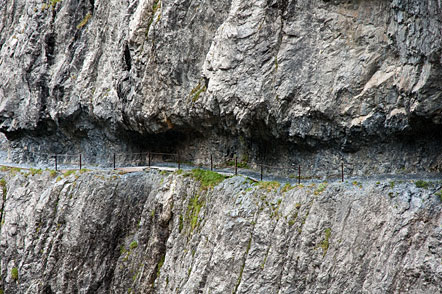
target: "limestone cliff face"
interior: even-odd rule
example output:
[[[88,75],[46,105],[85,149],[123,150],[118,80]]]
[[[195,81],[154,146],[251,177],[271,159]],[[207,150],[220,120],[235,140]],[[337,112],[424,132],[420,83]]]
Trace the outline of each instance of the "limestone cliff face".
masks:
[[[251,159],[263,160],[265,154],[279,154],[278,160],[293,160],[294,154],[314,162],[311,150],[332,162],[345,158],[376,168],[380,165],[376,158],[395,161],[393,169],[441,170],[442,160],[437,151],[441,140],[441,77],[442,6],[438,0],[420,1],[367,1],[215,0],[134,0],[118,1],[70,0],[54,1],[8,0],[0,3],[0,128],[12,141],[12,148],[27,146],[53,152],[80,151],[98,155],[103,147],[118,149],[130,148],[153,149],[155,144],[188,150],[192,156],[198,157],[195,144],[231,157],[231,149],[249,153]],[[269,153],[269,142],[276,142],[281,149]]]
[[[11,171],[3,174],[4,195],[1,199],[0,288],[6,293],[259,293],[439,293],[442,282],[442,214],[441,199],[432,193],[440,183],[432,182],[426,190],[408,182],[388,182],[340,183],[313,185],[306,187],[277,187],[274,183],[255,185],[241,177],[226,179],[213,188],[206,188],[185,174],[160,175],[156,172],[125,174],[99,172],[75,173],[68,176]]]

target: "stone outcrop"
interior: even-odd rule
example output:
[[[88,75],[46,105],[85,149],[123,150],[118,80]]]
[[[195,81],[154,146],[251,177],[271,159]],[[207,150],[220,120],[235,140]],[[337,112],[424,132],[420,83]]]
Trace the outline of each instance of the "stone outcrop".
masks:
[[[355,170],[367,168],[373,172],[410,171],[441,171],[442,160],[437,150],[441,143],[441,45],[441,1],[293,1],[289,0],[221,1],[130,0],[125,1],[63,0],[48,1],[14,0],[0,3],[0,127],[10,140],[9,149],[18,151],[13,160],[38,160],[38,154],[23,154],[23,149],[45,152],[81,152],[100,157],[103,150],[186,150],[188,157],[201,160],[210,151],[227,158],[236,153],[247,153],[251,161],[267,161],[269,153],[281,162],[299,163],[300,159],[312,166],[326,166],[344,159],[360,165]],[[389,161],[389,168],[377,168],[384,161]]]
[[[62,173],[12,170],[2,174],[3,195],[1,199],[0,288],[5,293],[312,293],[439,293],[442,282],[442,213],[440,196],[433,194],[441,182],[422,182],[419,188],[410,181],[394,181],[316,184],[301,186],[286,186],[271,182],[255,184],[241,177],[228,178],[218,184],[205,181],[199,183],[189,174],[161,174],[154,172],[123,174],[115,172]]]

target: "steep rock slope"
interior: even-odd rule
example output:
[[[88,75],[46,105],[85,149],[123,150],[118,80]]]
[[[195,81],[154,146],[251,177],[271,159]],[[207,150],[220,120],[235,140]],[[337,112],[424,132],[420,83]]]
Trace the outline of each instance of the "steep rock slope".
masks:
[[[357,164],[363,162],[356,170],[369,166],[374,172],[395,171],[405,168],[412,170],[441,170],[442,160],[437,151],[441,141],[441,27],[442,9],[440,1],[377,0],[327,1],[256,0],[252,1],[228,0],[130,0],[122,1],[66,0],[58,1],[11,0],[0,3],[0,128],[12,141],[11,148],[26,147],[30,150],[57,152],[78,151],[100,156],[102,149],[185,149],[190,157],[199,158],[209,150],[230,158],[234,152],[248,153],[251,160],[265,160],[267,154],[276,154],[277,161],[299,163],[296,154],[315,167],[316,153],[334,163],[345,158]],[[379,162],[391,160],[390,171],[379,167]],[[19,152],[17,159],[23,158],[22,148]]]
[[[66,175],[19,171],[3,173],[4,196],[1,201],[0,288],[7,293],[301,293],[439,293],[442,280],[442,218],[441,199],[433,194],[437,183],[431,183],[428,189],[417,188],[414,183],[402,182],[333,183],[300,187],[279,187],[274,183],[253,184],[241,177],[226,179],[212,189],[207,181],[199,183],[187,174],[161,175],[155,172],[127,174],[123,175],[113,172],[91,172]]]

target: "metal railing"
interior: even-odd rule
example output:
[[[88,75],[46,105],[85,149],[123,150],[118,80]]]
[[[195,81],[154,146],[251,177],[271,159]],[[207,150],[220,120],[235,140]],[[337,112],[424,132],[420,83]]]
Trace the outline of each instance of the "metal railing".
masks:
[[[66,154],[56,154],[32,152],[27,153],[37,155],[41,158],[45,157],[49,160],[53,160],[52,164],[47,162],[49,166],[53,164],[55,170],[76,168],[80,169],[87,167],[103,168],[105,167],[113,169],[135,167],[151,167],[155,165],[167,165],[179,169],[183,166],[190,167],[198,167],[210,170],[229,170],[233,175],[238,175],[238,170],[245,172],[253,172],[256,178],[262,181],[265,176],[273,176],[281,173],[293,179],[297,179],[298,185],[303,180],[311,179],[315,178],[313,174],[309,176],[303,174],[307,167],[300,164],[293,166],[275,166],[262,163],[254,163],[249,166],[247,162],[239,161],[237,155],[233,158],[218,160],[211,154],[208,158],[198,158],[207,164],[195,164],[191,161],[183,161],[179,152],[175,153],[153,152],[127,152],[119,153],[101,154],[99,164],[96,155],[83,155],[82,153]],[[333,170],[337,173],[332,177],[339,178],[344,183],[344,177],[345,167],[343,161],[342,163]]]

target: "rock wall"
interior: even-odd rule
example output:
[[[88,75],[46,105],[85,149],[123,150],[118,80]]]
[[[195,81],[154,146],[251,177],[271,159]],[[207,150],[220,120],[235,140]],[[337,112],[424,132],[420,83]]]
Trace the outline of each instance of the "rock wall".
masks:
[[[182,150],[187,157],[201,160],[210,152],[218,152],[221,157],[231,158],[233,153],[247,154],[251,161],[268,161],[267,155],[275,155],[278,161],[298,164],[300,157],[311,166],[317,166],[319,152],[322,166],[345,159],[360,165],[355,170],[369,166],[373,172],[384,172],[379,163],[390,160],[390,171],[399,171],[407,164],[412,171],[441,171],[442,161],[437,148],[442,143],[441,118],[441,29],[442,9],[440,1],[383,1],[320,1],[262,0],[249,1],[133,0],[118,1],[54,0],[46,2],[31,0],[8,0],[0,3],[0,128],[12,142],[8,148],[19,152],[13,156],[14,160],[39,160],[39,154],[26,154],[23,149],[46,152],[81,152],[100,157],[104,150]]]
[[[442,199],[433,193],[442,182],[430,182],[428,188],[418,188],[410,181],[383,182],[326,183],[292,187],[269,183],[254,184],[241,177],[228,178],[211,189],[209,181],[198,182],[189,174],[161,174],[154,172],[123,174],[115,172],[90,172],[65,175],[48,172],[10,170],[2,174],[3,195],[1,199],[0,270],[0,289],[7,293],[296,293],[439,293],[442,282]]]

